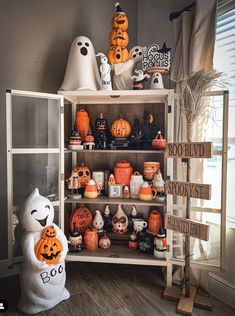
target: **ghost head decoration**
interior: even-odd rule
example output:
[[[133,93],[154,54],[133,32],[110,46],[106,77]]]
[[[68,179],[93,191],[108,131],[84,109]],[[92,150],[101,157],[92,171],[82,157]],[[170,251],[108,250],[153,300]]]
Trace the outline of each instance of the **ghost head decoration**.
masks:
[[[162,77],[161,73],[157,72],[156,72],[154,73],[153,73],[151,82],[150,87],[150,89],[164,89]]]
[[[59,90],[65,91],[84,90],[99,90],[100,86],[100,77],[97,64],[94,47],[90,39],[84,36],[77,36],[72,43],[69,54],[65,76],[64,80]]]
[[[134,47],[130,50],[130,59],[136,62],[140,61],[142,58],[144,52],[146,48],[147,47],[136,46]]]
[[[22,225],[27,232],[32,232],[41,231],[44,227],[52,225],[54,217],[54,210],[53,206],[50,201],[46,198],[40,195],[38,190],[36,187],[34,190],[26,200],[23,205],[21,209],[20,217]]]

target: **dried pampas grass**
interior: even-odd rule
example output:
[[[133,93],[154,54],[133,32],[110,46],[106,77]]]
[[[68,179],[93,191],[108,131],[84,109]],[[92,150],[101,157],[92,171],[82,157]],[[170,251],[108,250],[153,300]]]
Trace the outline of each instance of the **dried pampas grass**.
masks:
[[[199,116],[207,115],[208,111],[208,105],[206,96],[206,92],[212,88],[212,86],[219,85],[218,79],[221,77],[222,73],[218,72],[214,70],[209,71],[201,70],[194,73],[186,82],[182,92],[182,111],[186,117],[187,123],[194,123]]]

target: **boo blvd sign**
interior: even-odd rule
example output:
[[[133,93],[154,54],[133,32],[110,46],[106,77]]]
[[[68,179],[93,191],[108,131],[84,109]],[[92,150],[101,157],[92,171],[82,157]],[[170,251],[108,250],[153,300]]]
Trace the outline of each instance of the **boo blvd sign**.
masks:
[[[213,146],[212,142],[186,142],[182,143],[169,143],[166,149],[165,153],[165,157],[168,158],[211,158],[213,155]]]
[[[183,219],[173,215],[170,215],[166,214],[165,219],[165,228],[187,235],[202,240],[208,241],[209,239],[209,225],[200,223],[201,222],[192,221],[187,219]]]

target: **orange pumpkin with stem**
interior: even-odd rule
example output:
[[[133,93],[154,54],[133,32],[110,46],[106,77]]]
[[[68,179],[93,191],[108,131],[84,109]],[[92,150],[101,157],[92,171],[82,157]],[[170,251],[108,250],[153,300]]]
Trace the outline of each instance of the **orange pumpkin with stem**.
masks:
[[[111,132],[114,137],[119,138],[127,138],[131,133],[131,127],[128,121],[124,120],[122,118],[115,121],[114,122],[111,127]]]
[[[126,47],[128,45],[129,41],[129,37],[127,32],[123,31],[120,29],[113,29],[110,34],[109,38],[109,42],[110,46],[115,46]]]
[[[59,261],[63,248],[61,243],[56,237],[56,232],[55,228],[53,226],[49,227],[45,227],[42,232],[40,241],[35,245],[35,254],[38,260],[42,261],[48,264],[49,265],[55,264]]]

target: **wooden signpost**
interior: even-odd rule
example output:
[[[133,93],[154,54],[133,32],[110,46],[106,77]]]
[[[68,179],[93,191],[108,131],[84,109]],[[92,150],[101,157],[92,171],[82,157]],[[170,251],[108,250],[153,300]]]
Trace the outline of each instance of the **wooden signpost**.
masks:
[[[187,182],[177,181],[166,181],[165,187],[166,193],[172,195],[183,196],[187,198],[186,207],[186,217],[185,219],[172,215],[165,214],[165,228],[185,235],[185,270],[184,272],[185,286],[182,292],[176,291],[172,288],[166,288],[163,296],[167,299],[179,300],[177,312],[186,315],[192,315],[193,307],[194,305],[211,310],[212,308],[212,304],[196,294],[197,291],[195,287],[190,286],[190,236],[202,240],[209,241],[209,225],[194,221],[190,219],[191,198],[206,199],[211,199],[211,186],[206,184],[192,183],[191,180],[191,158],[211,158],[213,154],[213,147],[211,142],[191,142],[188,136],[188,142],[178,143],[169,143],[165,152],[165,158],[182,158],[183,162],[187,163]],[[188,135],[192,135],[190,131]]]

